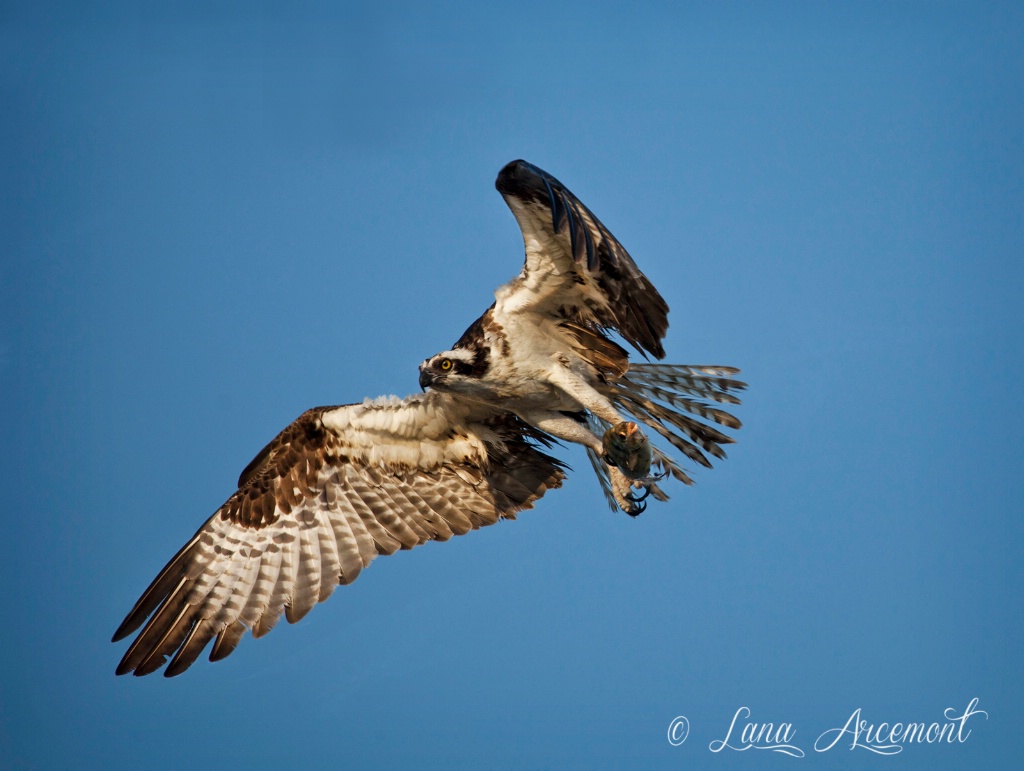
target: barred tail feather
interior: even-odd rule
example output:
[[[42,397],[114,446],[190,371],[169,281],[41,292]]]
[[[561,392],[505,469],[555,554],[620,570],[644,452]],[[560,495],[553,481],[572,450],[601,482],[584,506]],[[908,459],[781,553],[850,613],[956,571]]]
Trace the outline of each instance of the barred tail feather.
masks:
[[[740,404],[740,399],[731,392],[745,390],[746,383],[728,377],[740,373],[737,368],[714,365],[632,364],[628,371],[628,378],[636,386],[644,389],[661,387],[680,394],[687,394],[723,403]]]

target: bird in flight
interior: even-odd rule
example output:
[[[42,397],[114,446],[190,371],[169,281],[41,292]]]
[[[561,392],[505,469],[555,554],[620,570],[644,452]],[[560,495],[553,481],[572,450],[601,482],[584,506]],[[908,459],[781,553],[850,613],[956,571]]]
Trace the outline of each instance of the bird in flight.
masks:
[[[689,460],[710,468],[709,456],[725,458],[722,446],[734,441],[712,424],[736,430],[741,422],[714,404],[739,404],[735,393],[745,387],[732,367],[631,363],[628,352],[608,335],[613,331],[642,355],[663,359],[668,305],[607,228],[558,179],[520,159],[502,168],[495,183],[522,229],[526,254],[521,274],[496,290],[495,301],[451,348],[419,364],[420,394],[307,410],[278,435],[242,471],[236,491],[161,570],[113,635],[116,643],[145,625],[123,656],[116,674],[147,675],[164,667],[168,677],[183,673],[212,641],[211,662],[231,654],[247,630],[261,638],[283,615],[293,624],[342,584],[350,584],[376,556],[467,533],[530,508],[547,490],[561,486],[566,466],[546,452],[559,440],[584,446],[610,506],[636,517],[649,498],[668,500],[660,485],[666,477],[693,484],[683,466],[647,437],[641,423]]]

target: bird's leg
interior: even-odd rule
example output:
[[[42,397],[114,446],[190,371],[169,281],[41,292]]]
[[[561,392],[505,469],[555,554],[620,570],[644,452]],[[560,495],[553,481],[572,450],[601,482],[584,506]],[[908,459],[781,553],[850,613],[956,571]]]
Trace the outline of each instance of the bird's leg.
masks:
[[[649,486],[654,480],[650,478],[650,444],[635,423],[621,422],[609,430],[620,429],[629,436],[625,451],[620,452],[618,442],[613,442],[614,448],[610,458],[607,448],[607,441],[602,441],[585,426],[574,419],[557,413],[546,413],[542,415],[533,414],[521,416],[531,425],[562,440],[580,444],[592,450],[607,466],[613,497],[621,509],[631,516],[636,516],[643,512],[647,505],[643,502],[649,493]],[[634,490],[642,487],[643,493],[639,495],[634,494]],[[647,458],[645,466],[643,461],[645,449]],[[632,430],[626,430],[624,426],[632,426]],[[629,473],[624,472],[623,467],[629,469]]]
[[[642,486],[642,483],[632,480],[622,473],[620,469],[614,466],[608,466],[608,471],[613,497],[620,508],[632,517],[636,517],[646,509],[646,505],[644,501],[649,494],[649,489]],[[645,491],[639,495],[634,494],[637,484]]]
[[[528,423],[545,432],[559,439],[588,447],[600,456],[603,452],[603,446],[601,440],[584,425],[572,418],[560,413],[546,411],[540,414],[530,413],[519,416]]]
[[[549,413],[543,417],[534,415],[526,418],[528,422],[540,429],[560,439],[583,445],[591,450],[605,462],[614,499],[620,508],[631,516],[638,516],[646,507],[641,498],[637,500],[632,493],[633,482],[616,466],[608,463],[603,442],[584,425],[572,418],[554,413]]]
[[[553,357],[554,366],[550,375],[550,382],[559,387],[594,415],[613,425],[605,434],[600,449],[594,450],[608,467],[614,497],[621,508],[633,517],[644,511],[645,506],[642,502],[650,493],[650,486],[662,477],[652,478],[650,474],[653,452],[649,439],[635,422],[625,421],[608,398],[595,389],[563,353]],[[643,494],[634,495],[633,488],[643,488]]]

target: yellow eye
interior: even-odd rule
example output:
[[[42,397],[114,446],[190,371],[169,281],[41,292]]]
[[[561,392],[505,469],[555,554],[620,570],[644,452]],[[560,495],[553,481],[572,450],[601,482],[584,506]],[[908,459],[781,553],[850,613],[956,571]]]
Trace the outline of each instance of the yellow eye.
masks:
[[[451,370],[453,366],[453,362],[449,359],[445,358],[447,359],[443,359],[439,362],[439,366],[441,370],[446,372]]]

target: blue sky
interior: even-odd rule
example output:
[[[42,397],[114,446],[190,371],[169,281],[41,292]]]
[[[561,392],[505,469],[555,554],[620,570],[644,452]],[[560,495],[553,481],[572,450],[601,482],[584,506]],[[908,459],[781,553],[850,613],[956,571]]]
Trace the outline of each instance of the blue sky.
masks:
[[[0,389],[3,393],[6,622],[0,628],[0,757],[12,767],[612,767],[997,767],[1021,756],[1024,414],[1021,404],[1024,168],[1024,14],[1016,4],[964,3],[590,4],[351,4],[146,6],[6,3],[0,13],[0,196]],[[451,344],[522,264],[522,238],[492,182],[502,164],[522,156],[562,179],[614,232],[671,305],[668,361],[739,365],[750,384],[730,458],[636,520],[608,511],[582,453],[561,451],[576,473],[518,521],[381,560],[302,621],[173,679],[113,677],[124,648],[108,638],[157,570],[232,491],[237,474],[263,444],[307,407],[417,391],[417,363]],[[814,741],[861,709],[868,722],[939,722],[979,698],[965,743],[908,746],[895,758],[843,746],[815,753]],[[802,760],[764,750],[710,752],[742,706],[755,722],[791,723]],[[673,748],[665,732],[679,714],[690,722],[688,741]]]

